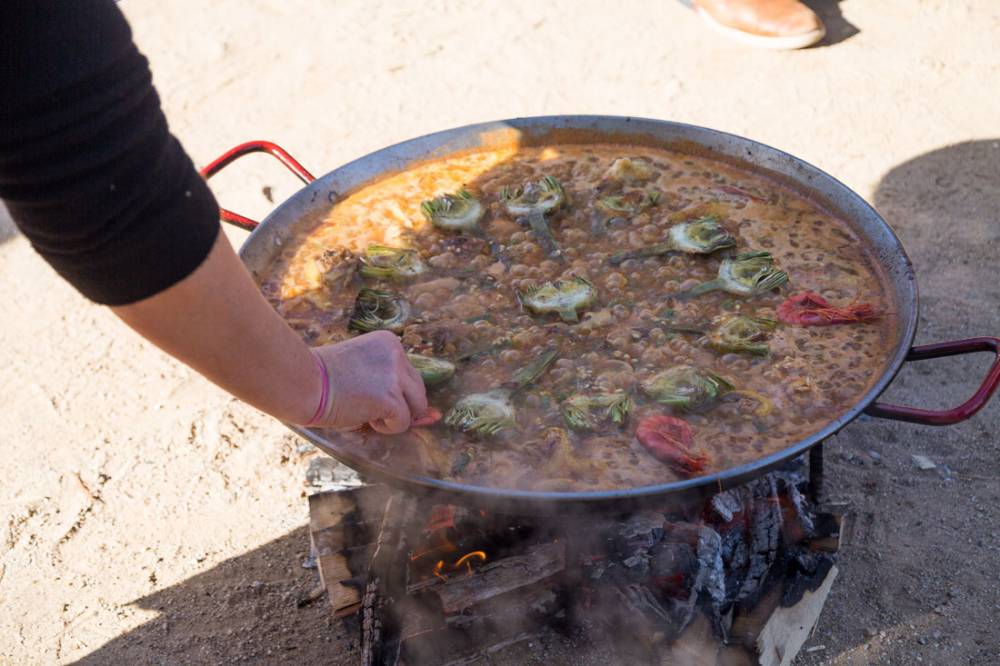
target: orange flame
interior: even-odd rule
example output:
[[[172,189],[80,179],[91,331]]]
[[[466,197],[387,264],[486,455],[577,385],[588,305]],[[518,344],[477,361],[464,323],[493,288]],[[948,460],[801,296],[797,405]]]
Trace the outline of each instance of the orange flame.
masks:
[[[434,568],[433,574],[437,577],[442,580],[447,580],[446,576],[441,573],[444,567],[444,560],[439,560],[436,564]]]
[[[481,562],[485,562],[487,559],[487,554],[483,551],[479,551],[473,551],[466,554],[459,558],[453,565],[453,569],[457,569],[464,564],[469,564],[469,569],[471,570],[471,564],[468,563],[471,558],[478,558]]]

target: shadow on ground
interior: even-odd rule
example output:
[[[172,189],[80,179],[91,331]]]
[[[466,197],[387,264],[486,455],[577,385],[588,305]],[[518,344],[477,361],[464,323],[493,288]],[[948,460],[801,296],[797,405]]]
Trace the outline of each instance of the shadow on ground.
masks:
[[[816,47],[834,46],[860,33],[857,27],[845,19],[840,8],[841,0],[804,0],[806,4],[820,17],[826,28],[826,36]]]
[[[1000,250],[1000,143],[999,139],[965,142],[941,148],[907,161],[889,171],[880,182],[875,193],[875,205],[900,236],[915,264],[922,295],[922,304],[929,328],[950,328],[954,334],[1000,334],[998,275],[996,260]]]
[[[317,572],[301,568],[301,562],[310,549],[307,528],[302,527],[251,552],[228,560],[206,572],[137,600],[133,603],[140,608],[159,612],[157,618],[109,642],[75,663],[82,666],[104,666],[110,664],[208,664],[251,663],[338,664],[355,663],[358,657],[349,650],[355,635],[348,635],[342,622],[333,620],[325,596],[299,607],[318,583]]]
[[[1000,640],[992,626],[1000,601],[995,569],[1000,513],[1000,400],[999,395],[971,420],[943,429],[868,418],[856,421],[827,445],[827,489],[851,508],[841,556],[842,571],[813,641],[826,646],[822,651],[801,656],[796,664],[866,664],[873,663],[1000,664]],[[986,335],[1000,336],[1000,293],[996,258],[1000,250],[1000,139],[955,144],[917,156],[889,170],[876,188],[874,203],[899,236],[913,260],[921,291],[921,320],[917,343],[936,342]],[[888,401],[934,409],[953,407],[974,393],[993,359],[985,353],[906,365],[885,396]],[[935,466],[930,469],[919,469],[912,456],[926,456]]]

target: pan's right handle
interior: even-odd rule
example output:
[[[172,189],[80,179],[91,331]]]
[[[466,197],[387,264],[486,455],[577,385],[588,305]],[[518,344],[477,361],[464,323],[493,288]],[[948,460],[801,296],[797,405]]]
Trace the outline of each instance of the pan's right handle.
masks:
[[[237,146],[228,151],[202,169],[200,173],[207,180],[232,162],[245,155],[256,152],[265,152],[276,158],[307,185],[316,178],[285,150],[272,142],[264,141],[250,141]],[[252,232],[260,222],[220,207],[220,220]]]
[[[907,356],[906,361],[915,361],[980,352],[992,352],[996,357],[985,378],[973,396],[957,407],[946,410],[928,410],[876,402],[868,406],[864,411],[871,416],[934,426],[951,425],[970,418],[988,402],[1000,384],[1000,338],[990,337],[979,337],[970,339],[913,347]]]

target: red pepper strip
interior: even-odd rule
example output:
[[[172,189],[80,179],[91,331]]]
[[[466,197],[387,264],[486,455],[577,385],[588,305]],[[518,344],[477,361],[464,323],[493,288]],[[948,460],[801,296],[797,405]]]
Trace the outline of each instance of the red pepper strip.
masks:
[[[706,455],[693,453],[691,449],[693,441],[693,435],[690,425],[682,419],[663,415],[653,415],[640,420],[636,430],[636,438],[654,458],[672,467],[678,475],[688,478],[702,472],[710,460]]]
[[[757,202],[763,203],[767,203],[767,199],[765,199],[736,186],[727,185],[723,185],[718,188],[726,193],[745,197]]]
[[[412,419],[411,423],[411,427],[424,427],[433,425],[441,420],[443,416],[441,411],[433,407],[428,407],[428,408],[424,415]]]
[[[778,318],[786,324],[802,326],[824,326],[838,324],[869,322],[882,316],[871,303],[855,303],[841,307],[831,306],[827,300],[815,292],[803,292],[790,297],[778,307]]]

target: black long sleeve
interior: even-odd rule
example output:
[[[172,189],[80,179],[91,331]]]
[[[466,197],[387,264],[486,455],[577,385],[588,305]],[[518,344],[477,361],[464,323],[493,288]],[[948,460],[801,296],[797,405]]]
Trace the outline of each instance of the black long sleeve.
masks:
[[[218,210],[214,197],[177,140],[169,133],[145,58],[136,50],[127,21],[111,0],[13,0],[0,2],[0,194],[18,227],[53,268],[89,299],[108,305],[126,304],[151,296],[183,279],[202,263],[219,233]]]

